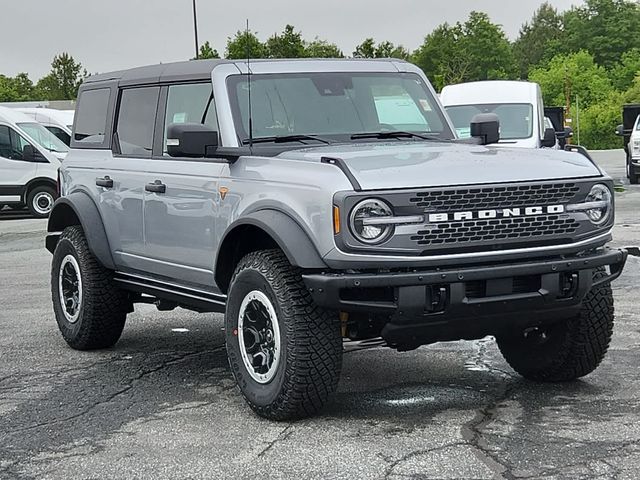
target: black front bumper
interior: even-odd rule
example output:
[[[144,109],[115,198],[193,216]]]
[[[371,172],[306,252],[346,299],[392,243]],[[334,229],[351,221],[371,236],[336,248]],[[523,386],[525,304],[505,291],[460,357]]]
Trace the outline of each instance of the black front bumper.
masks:
[[[494,265],[406,272],[342,273],[305,274],[303,279],[316,304],[326,308],[352,313],[364,313],[374,316],[388,316],[389,320],[382,335],[390,344],[412,341],[417,343],[478,337],[488,334],[495,334],[494,329],[501,325],[524,325],[536,322],[567,318],[578,312],[585,295],[594,286],[593,275],[595,268],[608,267],[608,276],[599,280],[598,284],[612,281],[621,274],[627,258],[626,250],[603,248],[580,256]]]

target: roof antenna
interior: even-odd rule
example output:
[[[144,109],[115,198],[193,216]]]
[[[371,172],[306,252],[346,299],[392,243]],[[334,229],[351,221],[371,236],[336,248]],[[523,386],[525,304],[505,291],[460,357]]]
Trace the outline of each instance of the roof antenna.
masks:
[[[247,63],[247,67],[248,97],[248,113],[249,145],[251,149],[253,146],[253,132],[252,111],[251,88],[251,78],[252,74],[250,66],[251,48],[249,40],[250,36],[249,23],[249,18],[246,21],[246,30],[245,39],[246,43]]]

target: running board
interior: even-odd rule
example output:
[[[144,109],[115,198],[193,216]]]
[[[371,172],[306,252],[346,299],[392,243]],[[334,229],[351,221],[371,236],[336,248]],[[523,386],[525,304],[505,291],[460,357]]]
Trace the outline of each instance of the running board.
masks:
[[[134,292],[149,295],[161,299],[177,303],[180,306],[200,312],[205,312],[224,313],[226,308],[226,296],[156,279],[142,276],[119,272],[115,272],[114,281],[123,289]]]

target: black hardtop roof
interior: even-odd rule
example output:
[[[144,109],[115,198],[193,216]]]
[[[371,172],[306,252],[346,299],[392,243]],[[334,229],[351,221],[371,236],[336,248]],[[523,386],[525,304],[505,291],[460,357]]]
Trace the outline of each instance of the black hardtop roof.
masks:
[[[85,80],[84,84],[116,81],[122,85],[193,80],[203,80],[208,78],[215,67],[221,64],[246,64],[247,60],[243,59],[232,60],[228,59],[209,59],[205,60],[197,60],[151,65],[92,75]],[[374,62],[389,61],[401,62],[404,60],[396,59],[322,59],[300,58],[298,59],[251,59],[251,63],[258,63],[307,61],[342,61],[346,62],[355,61],[370,61]]]

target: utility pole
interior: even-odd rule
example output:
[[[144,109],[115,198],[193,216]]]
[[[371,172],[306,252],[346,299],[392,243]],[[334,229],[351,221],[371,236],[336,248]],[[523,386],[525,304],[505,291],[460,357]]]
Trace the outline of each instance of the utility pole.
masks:
[[[198,59],[199,57],[199,47],[198,36],[197,17],[196,4],[196,0],[192,0],[193,6],[193,19],[194,25],[195,47],[195,58]]]

